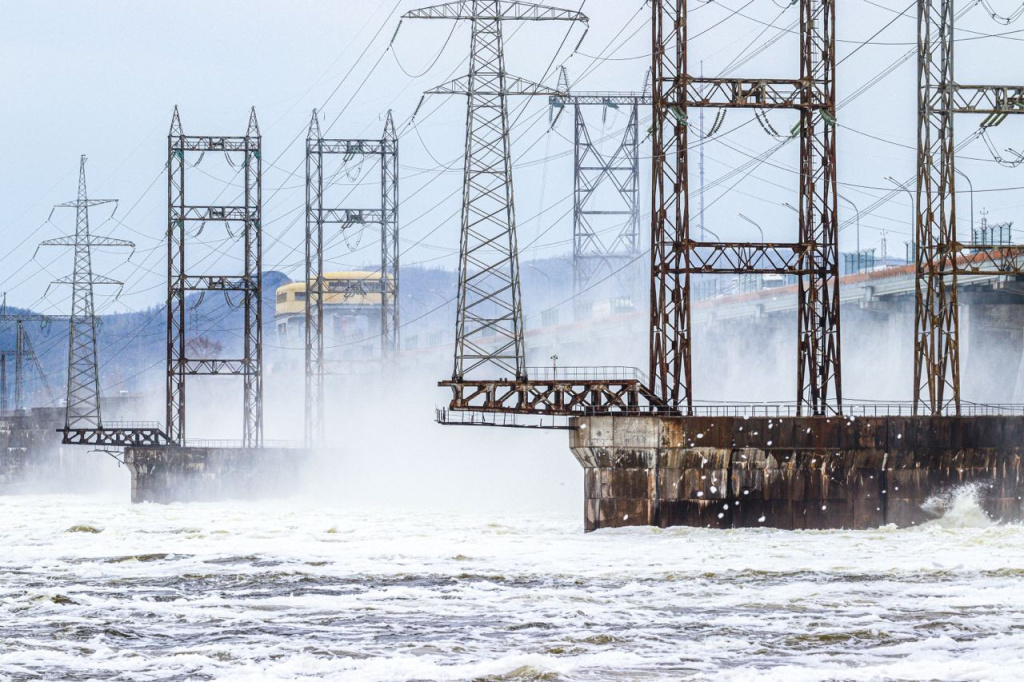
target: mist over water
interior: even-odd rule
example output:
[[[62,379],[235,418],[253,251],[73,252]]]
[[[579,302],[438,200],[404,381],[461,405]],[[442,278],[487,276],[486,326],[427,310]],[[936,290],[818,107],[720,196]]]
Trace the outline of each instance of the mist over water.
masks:
[[[564,432],[437,426],[433,409],[450,397],[435,382],[450,373],[450,348],[401,356],[397,368],[366,367],[327,382],[327,445],[304,457],[290,499],[163,505],[130,505],[128,472],[107,455],[77,452],[94,496],[32,494],[0,498],[0,638],[0,678],[20,679],[641,680],[1018,680],[1024,662],[1024,526],[994,524],[978,506],[985,488],[965,487],[944,492],[923,505],[934,519],[917,528],[864,531],[804,531],[635,528],[582,533],[583,477]],[[785,400],[791,396],[793,330],[781,325],[705,339],[702,393],[710,399]],[[267,370],[266,438],[300,443],[303,435],[302,358],[275,357]],[[238,438],[242,418],[238,383],[210,381],[190,393],[189,435],[198,438]],[[527,361],[538,366],[556,352],[562,364],[642,363],[633,319],[616,334],[574,346],[562,339],[549,348],[534,336]],[[884,397],[906,370],[902,353],[884,360],[883,382],[854,388],[857,396]],[[850,353],[855,363],[898,333],[894,332]],[[147,416],[159,418],[164,405],[156,398],[146,405]]]
[[[978,505],[986,489],[970,486],[947,491],[923,505],[934,518],[918,528],[863,531],[804,531],[635,528],[582,533],[582,471],[569,452],[566,432],[436,426],[432,407],[448,399],[435,382],[449,370],[446,354],[404,363],[391,378],[374,373],[333,378],[328,393],[328,444],[305,460],[292,498],[163,505],[130,505],[128,472],[105,454],[86,455],[98,495],[31,495],[0,497],[0,639],[0,678],[20,679],[641,680],[1018,680],[1024,661],[1024,527],[992,523]],[[268,375],[267,438],[299,441],[302,435],[301,374],[280,366]],[[195,393],[194,434],[231,437],[240,417],[238,396],[214,386]],[[730,391],[752,390],[733,382]]]

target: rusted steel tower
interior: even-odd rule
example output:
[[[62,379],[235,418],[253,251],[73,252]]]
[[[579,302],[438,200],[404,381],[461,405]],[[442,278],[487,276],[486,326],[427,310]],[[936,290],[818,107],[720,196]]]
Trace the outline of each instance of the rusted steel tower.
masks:
[[[835,0],[800,0],[800,79],[702,78],[689,72],[686,0],[653,0],[653,74],[654,78],[652,268],[650,353],[652,390],[667,406],[693,414],[691,299],[691,274],[779,273],[798,276],[797,401],[801,415],[839,414],[841,410],[840,338],[835,115]],[[689,108],[796,109],[800,118],[796,129],[801,139],[799,235],[795,243],[702,242],[691,238],[689,203]]]
[[[324,225],[338,225],[341,230],[367,224],[379,224],[381,229],[381,258],[380,275],[377,287],[381,297],[380,316],[380,339],[382,356],[389,357],[398,349],[400,324],[399,307],[398,140],[391,111],[387,114],[383,135],[381,139],[326,139],[322,137],[317,113],[314,109],[307,137],[306,154],[306,268],[307,293],[305,307],[305,439],[308,446],[320,444],[324,434],[324,383],[329,368],[324,351],[323,324],[323,297],[330,292],[330,284],[324,277]],[[346,163],[358,157],[378,157],[381,165],[381,202],[379,208],[344,208],[324,206],[325,179],[324,160],[325,155],[341,156]]]
[[[639,129],[640,105],[651,105],[650,92],[616,92],[574,91],[570,89],[567,73],[563,66],[558,89],[565,94],[549,97],[550,106],[560,113],[563,108],[572,105],[574,126],[573,282],[574,296],[578,298],[605,279],[615,278],[621,268],[626,268],[642,253],[640,244]],[[618,145],[608,154],[604,154],[595,142],[588,125],[585,109],[603,108],[603,116],[610,109],[626,108],[629,118]]]
[[[98,284],[120,286],[121,283],[92,272],[92,248],[97,246],[134,248],[134,244],[125,240],[90,235],[89,208],[115,202],[117,200],[89,199],[85,175],[86,155],[81,155],[77,200],[60,204],[55,208],[74,208],[76,212],[76,230],[74,235],[44,241],[39,246],[61,246],[74,248],[73,275],[55,280],[54,284],[68,284],[72,286],[72,312],[70,318],[66,416],[63,439],[67,444],[79,432],[97,432],[103,429],[100,405],[99,373],[97,352],[96,323],[93,287]],[[20,365],[23,354],[24,334],[19,320],[17,361]],[[22,403],[20,378],[16,390],[16,404]],[[16,370],[16,379],[23,375],[19,366]]]
[[[926,412],[933,415],[960,414],[960,366],[957,288],[959,273],[999,275],[1024,274],[1024,247],[965,244],[958,241],[956,219],[956,183],[954,121],[957,114],[984,114],[982,129],[999,125],[1009,114],[1024,114],[1024,85],[1011,86],[961,85],[955,81],[954,60],[954,0],[918,0],[919,65],[917,222],[914,393],[914,413]],[[963,258],[962,252],[968,249],[976,254],[971,260]]]
[[[243,447],[261,447],[263,435],[262,388],[262,181],[261,140],[255,109],[251,110],[248,127],[244,137],[184,135],[177,108],[175,106],[168,138],[168,237],[167,436],[172,443],[184,444],[186,435],[186,377],[198,375],[233,375],[242,377],[244,384],[243,409]],[[205,291],[240,292],[244,312],[243,357],[235,359],[191,358],[186,356],[186,294]],[[243,183],[242,205],[190,205],[186,198],[186,157],[189,153],[217,152],[241,156]],[[190,274],[186,268],[187,225],[218,222],[241,224],[244,249],[244,271],[240,274]]]

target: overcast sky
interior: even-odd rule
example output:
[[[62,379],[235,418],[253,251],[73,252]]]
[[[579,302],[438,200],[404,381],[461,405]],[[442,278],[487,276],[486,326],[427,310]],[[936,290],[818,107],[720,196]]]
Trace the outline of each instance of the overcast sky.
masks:
[[[165,296],[166,136],[173,105],[178,104],[187,134],[243,134],[250,106],[256,106],[264,143],[265,268],[302,276],[303,143],[312,108],[322,108],[331,137],[379,137],[385,110],[393,108],[401,130],[403,263],[455,267],[465,108],[462,98],[430,98],[412,123],[423,90],[462,73],[469,46],[469,27],[445,22],[405,21],[397,32],[400,14],[425,3],[400,1],[280,0],[1,0],[0,68],[5,104],[0,110],[0,234],[7,248],[0,252],[0,287],[14,304],[67,314],[68,292],[55,289],[44,299],[47,281],[70,272],[70,253],[52,248],[32,257],[38,242],[73,230],[73,215],[59,212],[47,223],[51,205],[75,197],[79,154],[87,154],[91,197],[121,199],[116,222],[103,223],[109,212],[95,210],[93,231],[136,241],[137,253],[97,255],[96,270],[127,282],[121,300],[102,302],[105,311],[139,310],[163,302]],[[557,64],[565,64],[579,89],[639,90],[650,63],[649,10],[641,0],[588,0],[582,8],[592,21],[579,53],[571,54],[584,29],[559,23],[511,25],[506,30],[509,72],[555,83]],[[707,225],[723,238],[757,239],[754,227],[736,218],[741,211],[760,224],[769,238],[794,238],[796,217],[782,202],[796,203],[796,145],[792,144],[744,177],[720,178],[777,141],[747,112],[731,112],[706,148]],[[912,59],[839,112],[840,183],[843,195],[863,210],[886,194],[886,175],[909,180],[914,171],[916,60]],[[571,254],[571,121],[567,118],[549,133],[547,100],[538,99],[514,105],[517,210],[525,259]],[[716,76],[746,50],[781,34],[783,38],[730,76],[796,77],[796,8],[773,0],[725,0],[710,5],[693,1],[691,63]],[[915,46],[916,23],[908,2],[848,0],[839,4],[839,92],[842,101]],[[979,7],[960,22],[957,71],[959,82],[1024,83],[1022,25],[1000,26]],[[997,166],[982,141],[966,149],[959,166],[974,181],[976,209],[988,208],[990,221],[1016,220],[1024,192],[981,192],[995,188],[1024,186],[1021,172]],[[903,255],[912,205],[906,193],[861,219],[861,246],[879,248],[885,229],[889,252]],[[335,240],[331,266],[356,267],[373,263],[377,236],[369,231]],[[205,159],[195,172],[210,191],[236,191],[238,175],[220,158]],[[354,164],[340,178],[356,202],[374,204],[376,175]],[[997,149],[1024,149],[1024,122],[1009,120],[990,134]],[[626,121],[624,113],[593,114],[593,129],[611,145]],[[232,240],[222,227],[208,226],[196,248],[230,253]],[[795,114],[771,114],[769,128],[787,133]],[[649,144],[642,147],[645,204],[649,194]],[[977,128],[978,118],[958,119],[960,139]],[[1010,14],[1018,0],[991,0],[996,10]],[[961,230],[971,223],[967,196],[961,198]],[[842,249],[854,249],[855,229],[842,231]],[[843,201],[844,220],[855,214]]]

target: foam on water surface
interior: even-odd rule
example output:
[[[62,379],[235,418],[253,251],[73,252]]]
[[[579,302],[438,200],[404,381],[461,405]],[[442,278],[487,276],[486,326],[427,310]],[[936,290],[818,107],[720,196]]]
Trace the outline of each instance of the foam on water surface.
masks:
[[[583,535],[578,518],[325,509],[289,502],[156,506],[71,497],[0,498],[0,637],[0,677],[62,679],[610,680],[617,679],[841,680],[1018,680],[1024,667],[1024,528],[989,523],[976,503],[978,490],[959,490],[930,503],[938,519],[919,528],[813,532],[630,528]],[[68,532],[84,525],[100,532]]]
[[[984,491],[980,484],[968,484],[950,490],[930,498],[922,505],[923,509],[937,517],[928,524],[949,528],[984,528],[994,525],[994,521],[988,517],[980,505],[980,498]]]

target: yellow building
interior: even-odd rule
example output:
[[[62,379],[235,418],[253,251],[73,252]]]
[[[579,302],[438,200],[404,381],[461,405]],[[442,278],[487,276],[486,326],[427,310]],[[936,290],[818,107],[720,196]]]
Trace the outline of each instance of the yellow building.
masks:
[[[325,273],[324,316],[324,339],[328,346],[345,346],[343,355],[360,354],[379,350],[381,307],[385,294],[379,272],[359,271]],[[305,310],[308,286],[302,282],[292,282],[276,289],[275,319],[279,340],[283,346],[301,348],[304,343]]]

